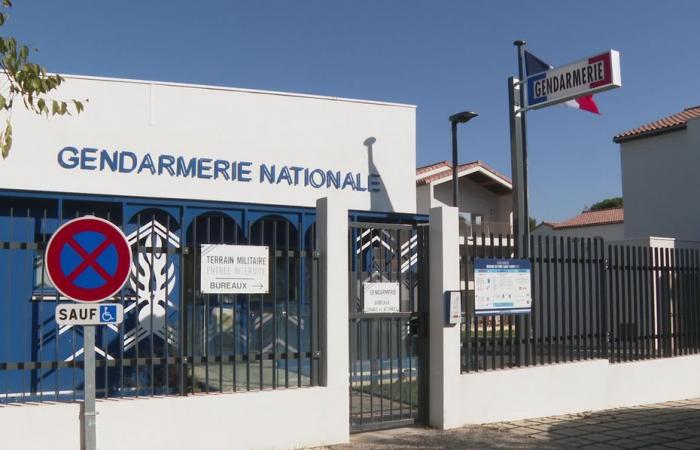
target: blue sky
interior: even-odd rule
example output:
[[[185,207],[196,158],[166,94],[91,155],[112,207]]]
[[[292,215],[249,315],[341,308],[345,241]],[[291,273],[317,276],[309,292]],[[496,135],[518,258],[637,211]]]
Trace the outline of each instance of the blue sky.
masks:
[[[558,106],[529,114],[529,169],[531,214],[539,220],[558,220],[577,214],[585,206],[603,198],[621,194],[619,149],[611,140],[616,133],[700,103],[700,50],[697,46],[697,21],[700,16],[700,2],[691,0],[661,1],[422,1],[397,0],[307,1],[140,1],[100,2],[81,0],[59,2],[16,0],[4,32],[40,49],[36,59],[53,72],[147,79],[309,93],[417,104],[417,158],[420,165],[450,158],[449,114],[466,109],[477,111],[481,116],[460,129],[461,161],[480,159],[509,175],[510,169],[506,79],[517,71],[513,39],[526,39],[532,52],[555,67],[612,48],[621,51],[623,88],[596,95],[602,116]]]

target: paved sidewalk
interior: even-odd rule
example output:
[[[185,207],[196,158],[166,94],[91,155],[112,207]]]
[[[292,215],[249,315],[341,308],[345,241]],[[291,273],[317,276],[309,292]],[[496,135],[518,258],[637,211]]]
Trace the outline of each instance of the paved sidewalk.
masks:
[[[330,447],[334,450],[382,450],[403,448],[410,449],[558,449],[580,448],[593,449],[628,449],[633,448],[656,449],[700,449],[700,399],[689,400],[589,413],[551,417],[468,427],[447,431],[440,431],[422,428],[407,428],[353,435],[350,444]]]

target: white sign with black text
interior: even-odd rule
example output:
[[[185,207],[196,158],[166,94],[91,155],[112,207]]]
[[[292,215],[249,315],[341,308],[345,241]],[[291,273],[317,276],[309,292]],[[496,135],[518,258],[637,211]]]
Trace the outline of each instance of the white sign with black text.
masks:
[[[366,313],[391,313],[400,312],[400,286],[398,282],[367,282],[363,284],[363,293],[364,307],[363,311]]]
[[[265,294],[269,292],[269,248],[264,246],[204,244],[201,247],[201,291],[205,294]]]
[[[64,326],[95,325],[117,325],[123,323],[124,313],[123,305],[116,303],[88,304],[82,303],[61,303],[56,306],[55,313],[55,319],[58,325]]]
[[[615,88],[621,87],[620,57],[619,52],[610,49],[608,52],[597,55],[563,66],[529,76],[526,81],[526,104],[529,109],[535,109],[560,103],[583,96]]]

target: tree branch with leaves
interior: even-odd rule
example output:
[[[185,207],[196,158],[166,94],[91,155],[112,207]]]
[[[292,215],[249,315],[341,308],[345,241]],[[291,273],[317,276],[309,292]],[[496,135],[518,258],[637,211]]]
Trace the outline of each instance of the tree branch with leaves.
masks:
[[[0,110],[8,113],[4,129],[0,135],[0,149],[3,159],[8,156],[12,145],[12,133],[11,114],[15,99],[18,95],[27,109],[37,114],[48,117],[78,114],[83,111],[86,100],[65,100],[49,97],[48,94],[58,88],[64,80],[59,74],[47,74],[45,68],[29,60],[30,50],[27,45],[18,44],[14,37],[0,37],[0,69],[5,76],[9,87],[0,92]],[[7,12],[12,6],[12,0],[2,0],[2,8],[0,12],[0,26],[4,25],[8,18]]]

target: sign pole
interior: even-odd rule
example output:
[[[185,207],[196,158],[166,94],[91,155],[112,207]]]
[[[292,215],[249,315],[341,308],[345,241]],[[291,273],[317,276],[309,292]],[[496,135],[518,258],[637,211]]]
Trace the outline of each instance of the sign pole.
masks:
[[[87,325],[83,327],[84,353],[84,385],[83,430],[84,446],[85,450],[96,450],[96,410],[95,399],[96,395],[95,376],[95,325]]]
[[[513,236],[515,240],[515,256],[520,257],[520,247],[519,243],[524,224],[523,217],[524,200],[523,179],[522,169],[523,165],[522,150],[522,113],[517,112],[521,107],[518,90],[523,88],[518,79],[511,77],[508,80],[509,108],[510,138],[511,142],[511,169],[513,181],[512,199],[513,221]]]
[[[529,257],[529,220],[527,166],[527,130],[526,113],[523,109],[525,102],[525,84],[526,74],[524,64],[525,41],[519,39],[513,43],[517,47],[518,55],[519,81],[520,79],[517,112],[515,104],[511,109],[511,144],[515,143],[512,153],[516,157],[512,162],[514,173],[517,169],[516,183],[514,203],[517,201],[517,206],[514,210],[514,215],[517,209],[516,228],[516,251],[519,257],[525,258]],[[519,128],[519,132],[513,136],[514,121],[520,124],[515,124],[515,128]]]
[[[525,40],[516,40],[513,44],[517,47],[519,79],[510,77],[508,81],[510,130],[511,138],[511,161],[513,181],[513,223],[515,242],[515,258],[530,259],[530,238],[528,201],[527,134],[526,111],[560,103],[586,95],[611,89],[621,86],[619,52],[612,50],[558,68],[536,73],[528,77],[525,62]],[[516,317],[516,332],[518,339],[516,358],[520,364],[526,359],[524,344],[530,324],[530,315]]]

